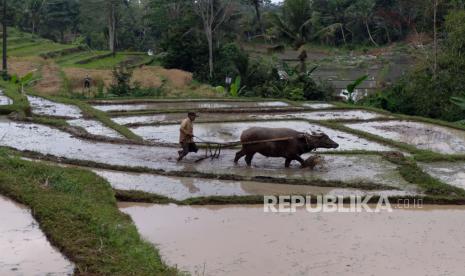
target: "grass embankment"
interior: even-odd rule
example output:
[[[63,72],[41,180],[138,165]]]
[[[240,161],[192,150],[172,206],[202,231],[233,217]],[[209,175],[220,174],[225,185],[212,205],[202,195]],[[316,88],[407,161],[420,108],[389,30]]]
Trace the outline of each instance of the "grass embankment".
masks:
[[[32,213],[51,242],[61,250],[76,266],[76,273],[90,275],[176,275],[177,271],[163,264],[157,251],[153,246],[142,240],[128,216],[119,212],[113,192],[110,186],[106,181],[89,171],[83,169],[58,167],[36,162],[25,161],[15,157],[11,157],[6,151],[0,151],[0,193],[28,206],[32,209]]]
[[[465,200],[465,190],[451,185],[446,184],[431,176],[423,171],[412,158],[407,158],[402,155],[398,154],[385,154],[384,157],[389,161],[399,166],[398,170],[404,179],[410,183],[414,184],[421,188],[425,194],[432,196],[454,199],[458,199]]]
[[[5,115],[9,114],[13,112],[17,112],[23,115],[26,114],[30,114],[31,110],[27,97],[18,92],[18,86],[9,82],[0,79],[0,88],[5,96],[9,97],[14,103],[11,105],[0,106],[0,113]]]

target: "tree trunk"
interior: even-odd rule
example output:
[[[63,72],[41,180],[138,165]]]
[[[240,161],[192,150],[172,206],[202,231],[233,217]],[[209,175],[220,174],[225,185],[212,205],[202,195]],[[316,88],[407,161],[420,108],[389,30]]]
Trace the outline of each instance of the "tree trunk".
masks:
[[[7,62],[7,1],[5,0],[3,0],[3,19],[2,24],[3,30],[3,43],[2,47],[3,51],[2,56],[2,64],[3,72],[6,73],[7,73],[8,69]]]
[[[211,80],[213,77],[213,38],[212,32],[211,28],[207,28],[205,31],[208,43],[209,51],[209,76]]]
[[[369,26],[368,21],[369,20],[365,19],[365,25],[370,39],[372,43],[376,46],[378,46],[378,45],[374,40],[371,34],[371,32]]]
[[[114,3],[111,3],[109,9],[108,20],[109,40],[109,49],[115,56],[116,51],[115,51],[116,31],[116,24],[115,11],[115,7]]]
[[[345,34],[343,25],[341,24],[340,28],[341,30],[342,35],[344,43],[345,44],[347,44]]]
[[[438,49],[437,30],[437,14],[438,0],[433,0],[434,2],[434,13],[433,17],[434,17],[433,21],[434,25],[434,56],[433,75],[433,79],[436,79],[437,69],[437,63]]]
[[[260,30],[263,36],[265,36],[265,33],[263,25],[261,18],[260,8],[259,5],[259,1],[257,0],[258,1],[254,1],[254,8],[255,6],[256,15]]]

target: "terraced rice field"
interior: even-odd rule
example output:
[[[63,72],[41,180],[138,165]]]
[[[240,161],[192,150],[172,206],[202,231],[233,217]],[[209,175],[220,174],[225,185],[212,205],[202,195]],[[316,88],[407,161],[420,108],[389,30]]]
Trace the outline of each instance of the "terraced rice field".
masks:
[[[265,195],[282,195],[387,196],[395,202],[399,197],[418,198],[447,195],[434,193],[465,188],[464,162],[415,162],[412,156],[428,153],[462,159],[465,130],[402,120],[395,115],[372,111],[336,108],[335,104],[317,103],[299,104],[280,101],[186,101],[182,102],[133,100],[125,103],[109,101],[94,103],[94,107],[107,112],[116,123],[127,126],[143,140],[137,143],[128,140],[108,141],[77,137],[65,129],[37,123],[14,121],[5,117],[0,118],[0,145],[14,149],[29,157],[68,166],[79,166],[88,168],[108,181],[122,201],[119,205],[121,211],[130,215],[142,236],[159,247],[163,260],[194,275],[323,275],[346,274],[357,275],[374,267],[382,274],[395,273],[400,268],[413,274],[438,273],[447,268],[453,274],[463,268],[464,241],[460,231],[464,226],[465,208],[430,207],[424,210],[396,210],[392,213],[331,214],[311,213],[300,210],[292,214],[265,214],[261,205],[250,206],[244,203],[259,203]],[[324,132],[341,146],[336,150],[321,149],[303,156],[320,155],[322,161],[313,169],[303,169],[296,163],[284,169],[284,159],[256,156],[251,167],[247,167],[244,161],[234,164],[233,160],[238,148],[225,148],[217,159],[198,160],[204,156],[204,150],[191,154],[183,161],[177,162],[179,123],[188,108],[200,111],[199,121],[195,125],[195,135],[205,140],[217,142],[235,142],[242,131],[253,126],[288,127],[305,132]],[[86,118],[78,107],[30,96],[32,112],[42,117],[66,120],[72,126],[78,126],[91,134],[110,138],[122,138],[119,134],[95,119]],[[411,175],[439,184],[441,189],[435,190]],[[434,247],[437,256],[428,256],[420,249],[424,246]],[[129,201],[150,201],[156,199],[170,204],[133,203]],[[143,115],[123,115],[128,111],[144,111]],[[205,206],[185,206],[195,202]],[[210,203],[228,204],[220,207]],[[446,230],[439,225],[449,225]]]

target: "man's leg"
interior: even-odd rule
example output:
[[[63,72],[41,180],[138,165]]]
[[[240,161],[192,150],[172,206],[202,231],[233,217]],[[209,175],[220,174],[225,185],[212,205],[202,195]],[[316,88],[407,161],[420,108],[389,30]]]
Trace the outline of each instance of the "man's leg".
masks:
[[[182,143],[181,142],[182,150],[178,151],[179,156],[177,160],[177,161],[181,161],[189,152],[189,143]]]

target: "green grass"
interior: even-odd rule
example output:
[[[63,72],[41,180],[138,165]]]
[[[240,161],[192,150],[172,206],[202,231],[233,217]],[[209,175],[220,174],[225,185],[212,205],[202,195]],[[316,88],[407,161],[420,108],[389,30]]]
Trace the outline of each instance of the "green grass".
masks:
[[[77,45],[67,45],[55,43],[49,41],[45,41],[47,42],[40,43],[36,45],[32,45],[28,47],[21,48],[16,50],[9,51],[8,55],[13,56],[21,57],[30,56],[37,56],[43,53],[60,50],[77,47],[75,46]]]
[[[101,55],[109,52],[105,51],[91,51],[93,52],[87,51],[83,51],[85,52],[80,52],[68,55],[63,56],[56,59],[55,60],[60,66],[65,67],[73,67],[77,64],[75,63],[86,59],[92,58],[94,56]]]
[[[51,242],[59,248],[69,259],[75,263],[78,274],[95,275],[176,275],[177,271],[163,264],[157,251],[153,246],[142,240],[129,217],[123,214],[118,210],[113,191],[107,182],[90,171],[74,168],[63,168],[36,162],[25,161],[11,156],[3,150],[0,154],[0,193],[28,206],[32,209],[32,213]]]
[[[384,157],[389,161],[399,166],[399,171],[403,178],[410,183],[415,184],[423,190],[425,194],[436,196],[449,197],[465,199],[465,190],[454,186],[443,183],[437,179],[433,178],[422,170],[412,158],[408,158],[398,155],[392,155],[386,154]]]
[[[0,106],[0,114],[9,114],[13,112],[17,112],[21,114],[30,114],[31,109],[28,101],[26,96],[22,95],[18,92],[18,87],[14,84],[10,83],[0,79],[0,87],[3,91],[4,95],[12,99],[13,103],[12,105]]]
[[[87,69],[111,69],[118,65],[129,57],[125,54],[121,53],[116,53],[115,57],[111,56],[99,59],[94,60],[88,63],[82,64],[74,64],[73,67],[75,67]]]

